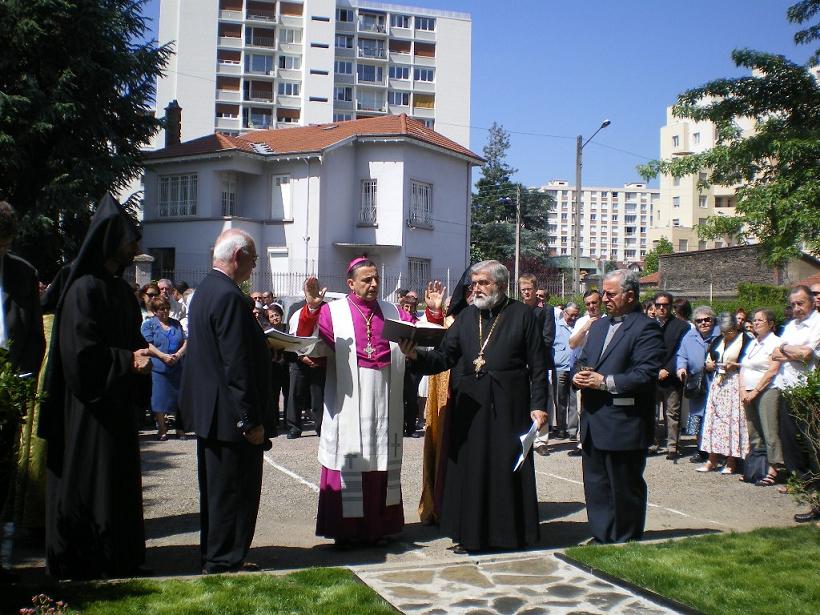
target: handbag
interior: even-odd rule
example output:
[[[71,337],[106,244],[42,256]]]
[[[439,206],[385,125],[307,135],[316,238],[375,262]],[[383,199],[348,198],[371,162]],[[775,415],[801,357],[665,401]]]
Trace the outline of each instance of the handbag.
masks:
[[[748,483],[756,483],[768,475],[769,467],[766,450],[765,448],[762,449],[753,449],[747,456],[744,462],[743,480]]]
[[[685,381],[683,393],[684,397],[688,399],[696,399],[706,395],[706,380],[704,370],[702,370],[690,375]]]

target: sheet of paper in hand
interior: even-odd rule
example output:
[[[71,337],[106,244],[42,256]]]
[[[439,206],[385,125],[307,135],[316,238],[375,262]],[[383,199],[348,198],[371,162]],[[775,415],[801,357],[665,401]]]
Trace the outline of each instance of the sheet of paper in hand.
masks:
[[[515,472],[521,467],[535,440],[538,432],[537,423],[533,422],[531,427],[528,432],[519,436],[522,444],[522,452],[517,461],[513,470]]]
[[[273,328],[270,328],[264,331],[268,339],[268,346],[275,349],[283,350],[293,352],[307,348],[319,341],[317,336],[302,337],[288,334]]]
[[[385,339],[398,343],[401,339],[409,339],[415,341],[417,346],[426,347],[436,347],[442,340],[446,331],[445,327],[431,323],[420,321],[415,324],[408,322],[388,318],[384,320],[384,325],[382,335]]]

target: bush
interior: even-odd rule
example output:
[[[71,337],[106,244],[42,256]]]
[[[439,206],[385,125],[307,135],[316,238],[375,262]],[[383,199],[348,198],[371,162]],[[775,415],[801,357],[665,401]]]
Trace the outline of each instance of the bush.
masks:
[[[813,469],[803,476],[794,475],[789,481],[789,491],[799,504],[809,504],[813,510],[820,510],[820,495],[817,490],[820,479],[820,424],[820,370],[813,370],[808,373],[804,383],[785,389],[783,395],[788,405],[789,411],[796,423],[804,440],[804,445],[810,455],[810,465]]]

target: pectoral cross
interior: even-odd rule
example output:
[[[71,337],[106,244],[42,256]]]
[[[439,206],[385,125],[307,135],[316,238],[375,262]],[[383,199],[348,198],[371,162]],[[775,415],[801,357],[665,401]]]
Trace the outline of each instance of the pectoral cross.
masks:
[[[391,446],[393,449],[393,456],[396,457],[398,453],[398,450],[400,446],[400,444],[398,440],[398,435],[394,433],[394,441],[392,445]]]
[[[369,340],[367,346],[363,349],[364,351],[367,355],[369,359],[372,359],[375,352],[375,349],[370,342]]]
[[[477,357],[473,362],[474,366],[475,366],[475,370],[474,370],[476,374],[480,373],[482,369],[486,362],[483,357],[483,353],[480,353]]]

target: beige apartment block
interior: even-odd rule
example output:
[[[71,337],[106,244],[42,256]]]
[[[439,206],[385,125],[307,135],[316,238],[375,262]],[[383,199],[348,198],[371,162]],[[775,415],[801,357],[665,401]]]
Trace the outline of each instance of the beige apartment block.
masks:
[[[698,187],[701,180],[709,180],[708,171],[704,170],[699,173],[678,178],[663,173],[660,177],[660,195],[649,235],[650,250],[662,236],[671,241],[676,252],[726,247],[732,245],[732,238],[726,238],[706,241],[698,238],[697,226],[704,223],[709,216],[735,216],[736,186],[711,185],[707,188]],[[697,122],[673,116],[671,105],[667,109],[667,121],[660,131],[660,158],[666,160],[689,154],[705,152],[716,144],[716,126],[710,121]],[[744,137],[754,132],[754,120],[744,117],[738,124]]]

